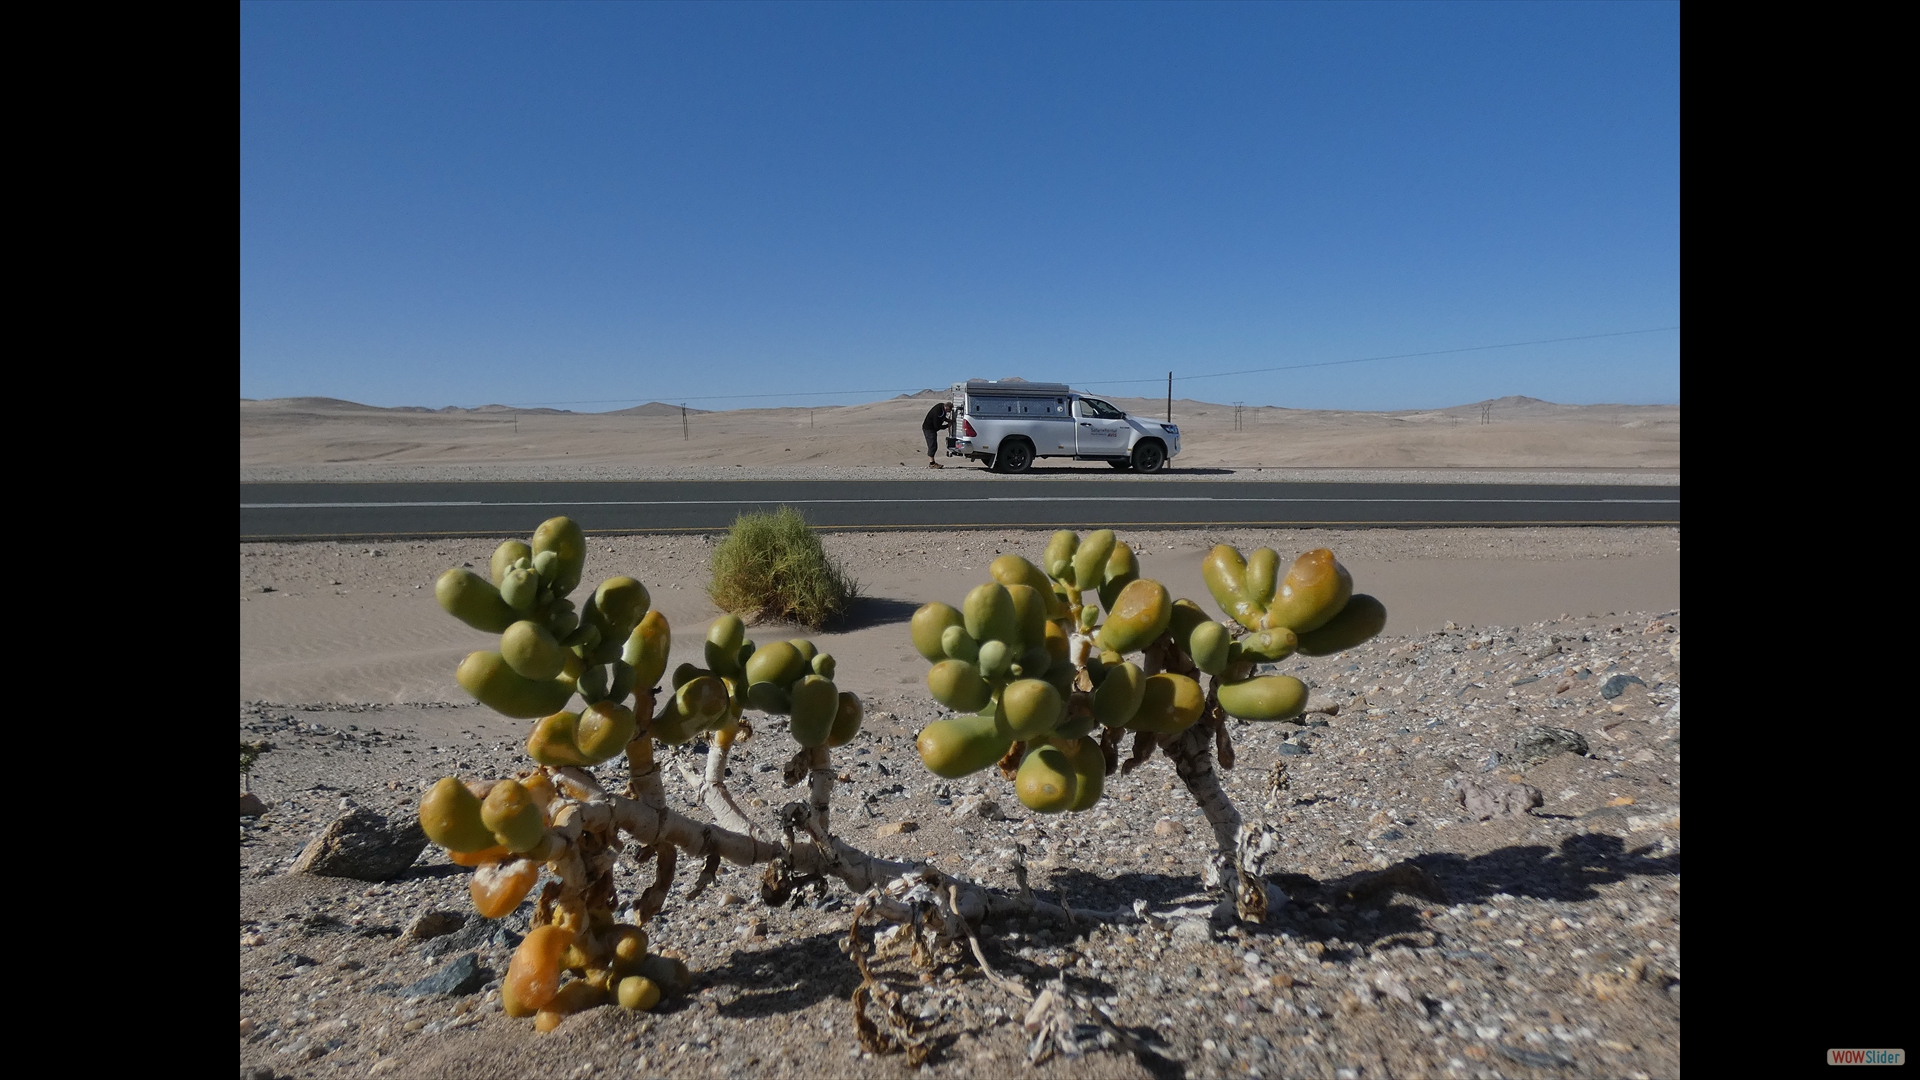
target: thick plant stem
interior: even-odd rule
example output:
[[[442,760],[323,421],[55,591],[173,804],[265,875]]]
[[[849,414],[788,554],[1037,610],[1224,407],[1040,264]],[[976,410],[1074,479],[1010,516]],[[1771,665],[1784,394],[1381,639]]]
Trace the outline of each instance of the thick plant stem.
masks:
[[[629,766],[629,796],[653,808],[664,810],[667,804],[663,784],[660,777],[660,765],[654,760],[653,741],[649,730],[642,730],[628,745],[626,750]]]
[[[809,791],[814,833],[818,840],[831,837],[830,818],[830,801],[836,778],[832,770],[829,748],[822,746],[809,749]]]
[[[1032,914],[1062,922],[1078,919],[1106,922],[1133,922],[1139,918],[1131,911],[1074,911],[1070,916],[1064,907],[1035,898],[1011,896],[954,878],[925,866],[877,858],[830,836],[828,848],[800,844],[791,850],[713,825],[696,822],[669,809],[651,807],[640,801],[611,795],[612,817],[619,828],[644,846],[667,843],[699,858],[715,852],[728,862],[744,866],[788,859],[795,874],[830,874],[856,892],[886,888],[904,878],[917,881],[931,879],[930,884],[943,890],[950,884],[959,890],[958,913],[972,923],[993,915]],[[883,905],[875,911],[902,922],[908,909],[899,905]]]
[[[1174,763],[1176,773],[1200,806],[1215,835],[1216,849],[1203,867],[1202,882],[1207,888],[1219,888],[1233,880],[1236,850],[1243,821],[1221,786],[1213,763],[1214,735],[1210,725],[1195,723],[1165,745],[1165,752]]]
[[[789,819],[815,842],[789,847],[762,838],[723,790],[727,752],[716,744],[707,757],[703,801],[719,821],[702,824],[668,807],[650,737],[644,734],[628,745],[630,798],[603,792],[588,772],[576,769],[555,770],[557,780],[568,797],[579,800],[578,809],[562,815],[539,854],[568,864],[567,893],[576,893],[589,875],[574,852],[582,828],[614,826],[647,849],[664,844],[703,860],[713,855],[741,867],[786,860],[795,875],[829,874],[857,893],[894,888],[910,893],[913,882],[924,883],[950,898],[955,913],[972,924],[992,916],[1035,915],[1055,921],[1135,922],[1143,917],[1132,911],[1072,911],[1024,892],[1017,897],[952,877],[927,866],[878,858],[849,845],[830,833],[830,799],[837,780],[827,747],[802,751],[793,766],[804,767],[809,786],[807,802],[788,805]],[[1209,806],[1201,791],[1210,788],[1215,803],[1237,827],[1239,819],[1219,786],[1206,753],[1213,741],[1208,736],[1188,756],[1195,768],[1192,778],[1184,768],[1180,773],[1204,808]],[[874,910],[895,921],[909,921],[913,907],[888,898]],[[1223,848],[1231,854],[1233,829],[1229,829]],[[720,801],[729,813],[724,815],[714,802]],[[1218,810],[1208,808],[1210,822]]]
[[[699,786],[701,799],[718,824],[731,831],[745,833],[759,839],[766,839],[762,830],[746,816],[735,801],[725,783],[730,744],[717,738],[709,745],[704,777]]]

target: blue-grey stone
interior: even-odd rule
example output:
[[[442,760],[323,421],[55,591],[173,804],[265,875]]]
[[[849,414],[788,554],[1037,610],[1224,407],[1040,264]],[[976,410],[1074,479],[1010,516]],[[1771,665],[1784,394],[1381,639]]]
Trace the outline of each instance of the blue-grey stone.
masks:
[[[1618,674],[1610,677],[1602,686],[1600,692],[1602,697],[1609,700],[1619,697],[1625,690],[1629,684],[1637,684],[1646,688],[1645,682],[1636,676],[1624,674]]]
[[[460,952],[489,947],[511,948],[517,945],[527,929],[533,907],[532,902],[523,902],[518,908],[497,920],[472,918],[458,931],[430,940],[421,951],[423,957],[430,960]]]
[[[1292,742],[1281,742],[1277,748],[1277,753],[1281,756],[1303,756],[1311,753],[1306,747]]]
[[[402,997],[417,997],[442,994],[447,995],[463,995],[476,992],[490,980],[491,973],[481,967],[477,953],[468,953],[452,961],[433,973],[401,990]]]

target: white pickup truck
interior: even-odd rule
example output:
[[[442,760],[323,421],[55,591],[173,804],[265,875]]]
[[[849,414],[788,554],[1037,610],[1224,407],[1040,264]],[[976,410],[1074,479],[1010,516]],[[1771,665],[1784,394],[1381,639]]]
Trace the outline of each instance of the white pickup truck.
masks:
[[[985,461],[996,472],[1021,473],[1039,457],[1067,457],[1079,460],[1103,460],[1116,469],[1155,473],[1181,450],[1178,426],[1131,416],[1100,399],[1075,392],[1063,383],[972,380],[952,385],[955,420],[948,455]]]

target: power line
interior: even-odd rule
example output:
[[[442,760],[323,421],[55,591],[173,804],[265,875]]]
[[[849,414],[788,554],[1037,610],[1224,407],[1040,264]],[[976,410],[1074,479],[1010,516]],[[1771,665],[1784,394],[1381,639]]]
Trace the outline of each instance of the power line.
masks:
[[[1173,381],[1189,381],[1250,374],[1297,370],[1401,359],[1448,355],[1546,344],[1609,338],[1679,330],[1679,325],[1664,327],[1438,350],[1278,366],[1175,377]],[[708,401],[883,394],[913,394],[929,388],[919,387],[836,391],[680,396],[683,401],[704,400]],[[587,399],[514,404],[523,408],[578,404],[619,404],[660,400],[656,398],[632,398],[628,399]],[[1080,384],[1086,386],[1158,383],[1160,378],[1088,381]]]
[[[920,392],[928,387],[920,387],[909,389],[880,389],[813,392],[793,392],[723,395],[666,395],[681,397],[682,401],[705,400],[732,400],[745,399],[835,396],[858,394],[908,394]],[[587,399],[530,403],[515,403],[515,407],[525,408],[573,404],[611,404],[659,401],[658,397],[623,399]]]
[[[1576,336],[1450,349],[1280,366],[1177,377],[1175,381],[1183,381],[1344,365],[1387,360],[1455,354],[1542,344],[1597,339],[1678,330],[1676,326]],[[1147,379],[1090,381],[1081,385],[1113,385],[1152,382],[1160,382],[1158,378]]]

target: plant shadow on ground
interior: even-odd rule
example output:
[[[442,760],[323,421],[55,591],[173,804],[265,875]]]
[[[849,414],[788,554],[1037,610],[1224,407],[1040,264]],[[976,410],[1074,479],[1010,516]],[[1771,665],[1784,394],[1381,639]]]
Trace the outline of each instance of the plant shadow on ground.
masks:
[[[1629,849],[1620,837],[1589,832],[1564,839],[1556,849],[1541,845],[1517,845],[1470,857],[1449,853],[1424,853],[1378,870],[1362,871],[1322,881],[1305,874],[1268,874],[1269,880],[1280,886],[1292,902],[1269,915],[1267,926],[1292,929],[1312,939],[1334,939],[1366,949],[1398,937],[1413,945],[1438,946],[1442,936],[1426,924],[1422,908],[1483,902],[1500,893],[1568,903],[1599,899],[1598,887],[1636,877],[1671,877],[1680,874],[1680,853],[1655,856],[1650,845]],[[1424,902],[1414,906],[1393,902],[1398,897]]]
[[[911,601],[883,597],[861,596],[851,600],[845,613],[828,624],[824,629],[833,632],[851,632],[883,625],[907,623],[920,605]]]
[[[701,973],[701,985],[734,987],[739,996],[717,1008],[720,1015],[738,1018],[758,1018],[798,1012],[825,998],[847,999],[860,982],[858,972],[837,946],[843,934],[819,934],[756,951],[735,950],[726,963]]]
[[[841,949],[845,934],[818,934],[754,952],[735,951],[723,965],[698,973],[698,986],[729,986],[739,992],[732,1000],[718,1006],[720,1016],[757,1019],[797,1013],[827,998],[847,1002],[860,982],[857,970]],[[1061,971],[1057,966],[1032,963],[1008,952],[990,931],[983,931],[980,942],[998,971],[1018,974],[1035,990],[1059,977],[1075,992],[1101,999],[1118,989],[1110,982]],[[877,981],[899,995],[925,990],[911,959],[897,948],[868,959]],[[1186,1076],[1183,1064],[1150,1051],[1134,1056],[1158,1080],[1177,1080]],[[959,1040],[962,1032],[930,1030],[920,1033],[929,1043],[928,1063],[939,1064]],[[871,950],[873,933],[889,924],[877,919],[863,922],[862,939]],[[1151,1028],[1137,1027],[1126,1030],[1149,1046],[1160,1038]],[[669,1012],[688,1007],[692,995],[660,1008]],[[975,969],[962,976],[969,982],[985,982]],[[1015,1009],[1015,1024],[1023,1007],[1010,999],[1004,1006]],[[969,956],[955,968],[973,968]],[[1164,886],[1178,892],[1182,886],[1176,881]],[[1072,932],[1083,937],[1085,929]]]
[[[1637,877],[1671,877],[1680,874],[1680,852],[1656,856],[1649,845],[1629,849],[1620,837],[1595,832],[1566,837],[1559,846],[1517,845],[1470,857],[1448,853],[1421,854],[1378,870],[1359,871],[1323,881],[1302,873],[1271,873],[1266,876],[1290,898],[1270,912],[1263,928],[1321,941],[1336,939],[1351,945],[1371,948],[1390,938],[1407,938],[1409,943],[1437,944],[1440,936],[1426,924],[1421,908],[1483,902],[1500,893],[1563,902],[1598,900],[1598,887]],[[1212,902],[1193,898],[1203,891],[1197,877],[1123,874],[1108,878],[1084,870],[1068,869],[1053,872],[1053,889],[1035,889],[1036,896],[1089,911],[1127,909],[1136,898],[1158,907],[1179,900],[1193,907]],[[1078,928],[1051,926],[1051,933],[1082,939],[1092,924]]]

